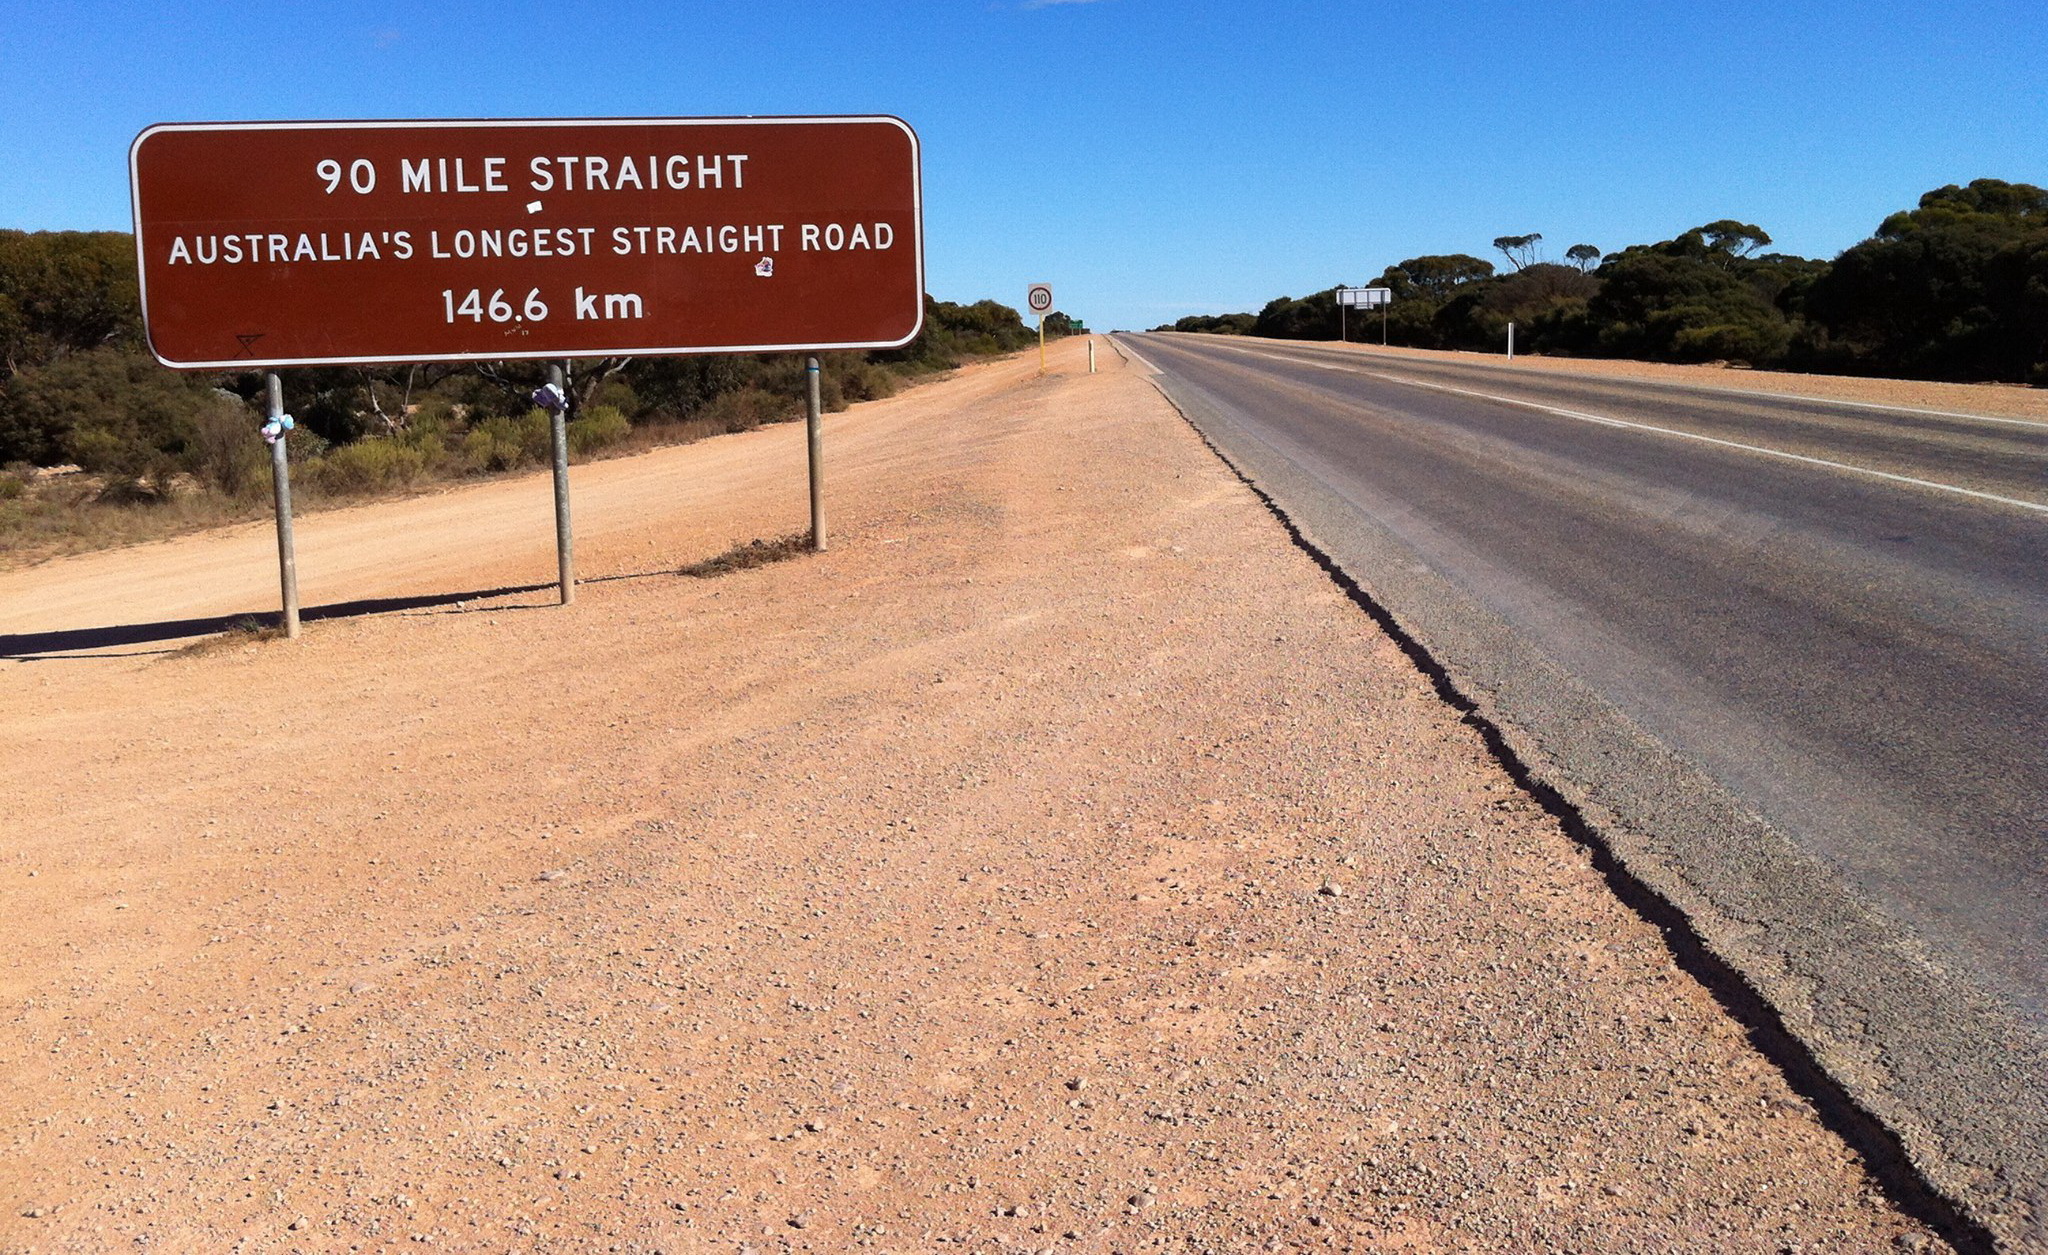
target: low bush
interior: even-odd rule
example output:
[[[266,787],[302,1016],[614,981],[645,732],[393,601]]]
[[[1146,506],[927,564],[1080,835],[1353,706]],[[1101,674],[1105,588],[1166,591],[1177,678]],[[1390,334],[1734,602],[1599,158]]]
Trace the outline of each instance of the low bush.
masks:
[[[778,395],[756,387],[744,387],[737,390],[721,393],[704,406],[694,417],[716,432],[727,433],[751,430],[767,423],[783,421],[793,416],[799,403],[793,395]]]
[[[408,419],[407,425],[384,440],[418,455],[423,477],[434,477],[446,474],[461,474],[469,468],[450,452],[450,441],[461,434],[461,424],[443,404],[432,408],[424,406],[418,408]]]
[[[830,375],[837,383],[842,400],[846,404],[882,399],[894,395],[896,388],[896,376],[879,364],[857,355],[845,355],[842,359],[833,363]]]
[[[619,409],[608,405],[597,405],[589,408],[567,424],[566,435],[571,455],[586,456],[595,451],[623,441],[631,431],[631,425]]]
[[[419,449],[390,438],[371,437],[332,449],[322,456],[309,462],[304,469],[305,479],[320,490],[338,495],[372,494],[410,486],[420,479],[427,467],[426,455]]]
[[[444,434],[436,431],[424,432],[408,432],[401,439],[401,443],[419,453],[428,473],[437,473],[444,469],[452,459]]]
[[[186,449],[186,462],[199,484],[234,500],[250,499],[259,496],[270,485],[268,446],[259,438],[260,420],[241,402],[225,399],[196,417]]]
[[[444,433],[460,426],[460,419],[454,403],[446,397],[429,395],[412,407],[406,419],[406,429],[407,433],[428,431]]]
[[[486,472],[504,471],[549,460],[551,456],[551,428],[548,414],[536,407],[520,417],[493,416],[472,428],[463,440],[463,457],[471,469]]]
[[[630,418],[639,414],[646,408],[631,383],[618,375],[604,381],[589,399],[589,408],[608,407],[615,409]]]

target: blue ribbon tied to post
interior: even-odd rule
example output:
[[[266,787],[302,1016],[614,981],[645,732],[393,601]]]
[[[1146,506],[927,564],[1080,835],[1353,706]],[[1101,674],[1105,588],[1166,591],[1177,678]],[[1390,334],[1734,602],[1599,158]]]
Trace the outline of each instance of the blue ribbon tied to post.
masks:
[[[563,410],[565,403],[564,393],[550,382],[535,390],[531,396],[532,403],[552,414]]]
[[[282,414],[272,418],[261,427],[261,433],[267,444],[274,445],[296,426],[292,415]]]

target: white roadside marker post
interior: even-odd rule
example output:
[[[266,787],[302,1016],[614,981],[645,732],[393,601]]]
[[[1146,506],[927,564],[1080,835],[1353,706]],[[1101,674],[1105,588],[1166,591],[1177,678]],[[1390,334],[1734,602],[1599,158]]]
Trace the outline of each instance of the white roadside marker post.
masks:
[[[1507,326],[1507,360],[1512,362],[1514,354],[1515,323],[1509,322]]]
[[[268,422],[262,432],[270,445],[274,491],[282,605],[282,625],[287,638],[296,638],[300,633],[300,612],[295,563],[295,548],[286,437],[293,424],[283,408],[281,382],[277,374],[270,372],[266,376]]]
[[[820,376],[819,358],[812,356],[807,359],[806,369],[808,380],[807,426],[812,543],[814,552],[824,552],[828,546],[822,493],[823,457]]]

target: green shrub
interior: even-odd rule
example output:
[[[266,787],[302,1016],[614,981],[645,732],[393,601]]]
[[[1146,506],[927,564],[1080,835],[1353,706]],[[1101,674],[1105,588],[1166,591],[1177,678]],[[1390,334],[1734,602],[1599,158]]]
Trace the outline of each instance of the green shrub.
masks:
[[[301,423],[288,433],[285,441],[289,460],[294,465],[303,465],[325,454],[332,446],[328,440]],[[266,463],[270,456],[268,444],[262,444],[261,448]]]
[[[694,416],[715,431],[731,433],[750,430],[767,423],[782,421],[792,416],[799,403],[794,395],[780,396],[757,387],[750,386],[718,394]]]
[[[409,431],[402,438],[402,443],[420,453],[426,468],[431,472],[440,469],[449,459],[447,443],[443,433],[436,431],[421,432]]]
[[[22,498],[26,492],[26,482],[14,474],[0,471],[0,502]]]
[[[518,418],[494,416],[472,428],[463,442],[463,457],[473,469],[487,472],[508,470],[551,459],[551,430],[548,413],[537,408]]]
[[[1681,361],[1728,360],[1753,364],[1773,361],[1782,356],[1791,338],[1790,330],[1784,324],[1756,321],[1683,327],[1671,337],[1671,355]]]
[[[5,384],[4,402],[0,402],[0,460],[23,459],[47,465],[72,460],[92,473],[134,478],[148,477],[162,458],[179,458],[184,452],[196,418],[217,407],[223,399],[201,379],[164,369],[140,351],[106,347],[68,354],[44,365],[10,373],[0,361],[0,382]]]
[[[204,487],[233,499],[255,498],[269,485],[269,450],[260,435],[261,421],[243,404],[223,397],[219,403],[196,415],[182,461]]]
[[[410,486],[418,480],[426,469],[426,456],[418,449],[389,438],[372,437],[332,449],[322,457],[309,462],[306,468],[306,479],[326,491],[342,495],[375,493]]]
[[[444,434],[460,425],[454,402],[442,396],[430,395],[413,406],[407,417],[406,427],[407,433],[430,431]]]
[[[630,433],[631,425],[619,409],[609,405],[596,405],[583,412],[567,424],[566,434],[570,452],[578,456],[586,456],[598,449],[618,443]]]
[[[846,404],[881,399],[894,395],[896,388],[895,376],[883,366],[861,357],[849,357],[835,364],[830,376],[837,382],[841,396]]]
[[[609,407],[617,410],[630,420],[639,416],[646,407],[631,384],[622,376],[615,376],[604,381],[590,399],[589,406],[592,410],[602,407]]]
[[[111,473],[125,460],[130,451],[129,444],[113,431],[99,427],[83,427],[72,430],[66,451],[73,462],[88,472]]]

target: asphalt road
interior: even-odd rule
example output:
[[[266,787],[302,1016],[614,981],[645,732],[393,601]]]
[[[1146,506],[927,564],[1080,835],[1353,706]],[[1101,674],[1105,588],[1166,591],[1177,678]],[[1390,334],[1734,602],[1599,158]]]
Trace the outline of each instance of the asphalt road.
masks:
[[[1629,872],[1684,911],[1714,951],[1738,968],[1861,1106],[1883,1118],[1928,1176],[2003,1236],[2048,1237],[2048,874],[2048,424],[1843,404],[1222,337],[1147,335],[1121,341],[1160,371],[1159,386],[1231,462],[1433,657],[1538,775],[1583,813]]]

